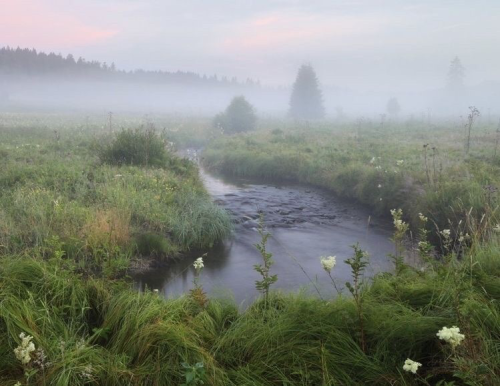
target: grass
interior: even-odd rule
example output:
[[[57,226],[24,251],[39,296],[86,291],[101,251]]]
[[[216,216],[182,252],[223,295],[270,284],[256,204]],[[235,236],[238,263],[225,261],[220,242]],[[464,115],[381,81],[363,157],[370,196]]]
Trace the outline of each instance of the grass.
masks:
[[[84,266],[98,268],[104,265],[111,269],[123,267],[132,256],[137,256],[137,245],[144,236],[153,234],[160,239],[161,248],[153,251],[157,258],[168,258],[180,252],[195,248],[209,247],[221,240],[229,233],[231,226],[229,216],[212,202],[199,179],[197,168],[188,161],[177,158],[164,149],[163,139],[147,130],[145,137],[155,150],[155,156],[141,165],[116,165],[101,154],[108,149],[118,151],[129,134],[133,134],[132,142],[137,144],[142,135],[140,130],[119,132],[116,138],[106,133],[89,133],[71,129],[58,129],[55,134],[51,128],[20,126],[2,129],[0,148],[4,167],[0,171],[0,255],[27,253],[44,255],[51,242],[61,243],[66,256],[78,261]],[[140,248],[140,252],[148,252],[146,248]]]
[[[500,375],[500,236],[494,231],[496,196],[484,185],[497,185],[497,160],[493,157],[488,128],[474,133],[470,157],[462,158],[461,137],[454,127],[433,128],[389,126],[382,128],[366,123],[352,128],[327,124],[312,128],[262,128],[253,134],[217,139],[203,153],[208,166],[236,175],[286,179],[324,186],[342,195],[351,197],[381,212],[401,206],[416,230],[423,224],[417,219],[420,210],[441,228],[452,228],[455,237],[469,231],[468,241],[443,250],[439,261],[427,255],[422,270],[400,262],[397,270],[358,283],[355,298],[345,294],[327,301],[299,293],[273,292],[242,310],[230,300],[206,299],[202,287],[179,298],[165,299],[153,292],[135,292],[130,283],[110,273],[127,266],[132,254],[168,255],[194,247],[208,247],[228,233],[228,216],[212,204],[192,165],[169,154],[166,163],[108,164],[98,155],[113,139],[99,127],[86,127],[68,117],[35,122],[30,117],[4,116],[0,147],[3,164],[0,175],[0,385],[38,386],[129,385],[175,385],[185,382],[187,365],[203,363],[205,385],[265,386],[450,385],[496,386]],[[30,363],[24,366],[14,354],[22,332],[32,335],[36,350]],[[435,335],[443,327],[457,325],[466,338],[455,350]],[[439,148],[439,156],[429,157],[427,170],[422,146],[432,139]],[[423,364],[416,375],[404,371],[402,365],[408,357]],[[179,143],[190,142],[181,133]]]
[[[438,126],[429,126],[421,122],[412,121],[404,123],[380,125],[366,121],[362,123],[343,124],[325,123],[312,127],[305,127],[291,123],[278,125],[271,122],[255,133],[219,138],[208,145],[203,152],[204,163],[210,169],[234,176],[273,180],[284,180],[316,185],[330,190],[339,196],[348,197],[372,208],[376,214],[387,215],[391,209],[402,208],[414,230],[418,229],[418,214],[423,213],[431,219],[432,231],[452,228],[460,232],[459,222],[465,223],[467,217],[480,221],[484,213],[495,210],[498,205],[496,187],[500,186],[499,158],[495,154],[495,128],[486,124],[474,128],[470,154],[466,157],[463,149],[465,136],[462,129],[452,122],[440,122]]]
[[[55,250],[47,261],[29,257],[3,258],[0,270],[0,378],[5,385],[13,385],[17,379],[23,382],[23,366],[14,357],[13,350],[19,342],[18,333],[25,332],[34,337],[35,346],[43,348],[50,365],[34,374],[30,382],[34,385],[146,385],[181,384],[184,374],[182,363],[203,363],[206,370],[206,385],[365,385],[418,385],[424,377],[432,386],[442,379],[457,384],[494,385],[500,373],[500,263],[496,257],[500,252],[500,245],[496,239],[476,251],[473,265],[453,259],[445,270],[439,262],[422,272],[407,266],[398,275],[381,274],[362,289],[366,350],[361,349],[355,301],[345,296],[327,301],[296,294],[271,293],[268,300],[260,299],[243,312],[232,302],[213,299],[202,309],[190,296],[166,300],[151,292],[137,293],[120,280],[83,279],[78,276],[71,260],[58,258]],[[465,342],[454,351],[435,335],[444,326],[458,325],[466,336]],[[402,365],[407,357],[422,363],[419,376],[403,372]]]

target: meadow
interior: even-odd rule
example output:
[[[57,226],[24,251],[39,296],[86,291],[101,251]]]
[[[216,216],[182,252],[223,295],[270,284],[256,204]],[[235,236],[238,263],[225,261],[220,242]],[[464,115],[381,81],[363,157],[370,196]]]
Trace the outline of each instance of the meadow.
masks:
[[[469,153],[465,150],[467,134],[465,122],[455,121],[439,121],[433,124],[420,120],[411,119],[406,121],[379,122],[367,120],[348,123],[323,123],[308,125],[293,122],[283,123],[275,122],[261,123],[261,128],[255,132],[237,136],[220,136],[206,147],[203,154],[204,165],[209,169],[235,176],[306,183],[325,188],[340,196],[349,198],[372,209],[375,214],[389,216],[390,209],[401,208],[413,230],[417,231],[419,212],[430,218],[429,227],[435,241],[441,230],[451,229],[454,237],[458,238],[468,232],[470,227],[481,228],[479,222],[486,212],[489,220],[494,221],[498,203],[497,188],[499,184],[500,169],[499,134],[496,123],[473,122]]]
[[[46,127],[22,120],[17,125],[2,127],[0,184],[1,190],[0,242],[2,255],[22,254],[28,252],[44,256],[47,249],[54,245],[61,245],[65,256],[79,262],[86,269],[105,269],[118,272],[127,268],[135,257],[167,259],[194,248],[207,248],[228,235],[231,229],[230,219],[224,211],[212,203],[199,178],[197,168],[188,161],[178,158],[165,149],[165,140],[153,129],[125,129],[113,135],[97,127],[94,131],[83,128]],[[150,152],[149,158],[138,156]],[[128,159],[123,155],[132,154]]]
[[[155,135],[146,123],[139,131],[135,119],[111,136],[106,127],[52,117],[47,122],[11,116],[4,118],[1,129],[0,230],[0,384],[5,385],[332,385],[496,385],[500,376],[500,241],[495,213],[498,172],[494,128],[485,124],[476,126],[468,155],[464,153],[463,126],[445,123],[429,126],[426,122],[327,124],[307,125],[263,120],[256,132],[227,137],[211,129],[209,120],[201,120],[183,132],[177,120],[165,129],[157,122]],[[135,259],[146,257],[167,258],[192,248],[208,247],[228,234],[231,225],[226,213],[212,204],[199,179],[196,166],[155,145],[158,140],[183,146],[205,146],[201,160],[211,169],[239,176],[289,180],[317,185],[367,205],[383,215],[394,216],[395,270],[366,280],[362,273],[370,257],[355,247],[352,256],[343,256],[352,268],[352,281],[332,284],[333,300],[273,291],[272,268],[265,247],[265,231],[260,249],[264,260],[260,299],[243,311],[233,301],[208,298],[195,280],[192,291],[177,299],[164,299],[153,291],[136,292],[121,275]],[[421,261],[418,267],[405,263],[405,256],[417,253]],[[326,276],[336,269],[332,260],[323,263]],[[193,143],[188,136],[203,132]],[[197,275],[203,275],[203,266],[196,266]]]

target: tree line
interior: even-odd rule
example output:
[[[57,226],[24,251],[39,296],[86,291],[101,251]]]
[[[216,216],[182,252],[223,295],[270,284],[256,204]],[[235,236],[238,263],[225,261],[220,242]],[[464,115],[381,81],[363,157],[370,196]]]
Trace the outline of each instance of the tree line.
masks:
[[[79,78],[103,80],[121,80],[141,82],[177,83],[183,85],[202,85],[259,87],[260,83],[249,78],[245,81],[241,81],[234,77],[230,79],[223,76],[212,75],[208,76],[190,72],[178,71],[174,72],[162,71],[147,71],[140,69],[132,71],[126,71],[117,69],[114,63],[109,64],[105,62],[93,61],[88,61],[81,57],[77,59],[70,53],[65,57],[60,54],[39,52],[35,49],[3,47],[0,51],[0,74],[5,75],[35,76],[42,77],[46,76],[57,77]]]

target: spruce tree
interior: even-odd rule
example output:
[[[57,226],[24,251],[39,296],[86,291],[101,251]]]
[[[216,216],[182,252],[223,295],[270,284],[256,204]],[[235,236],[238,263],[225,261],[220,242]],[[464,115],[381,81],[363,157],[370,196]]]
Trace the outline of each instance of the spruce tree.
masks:
[[[323,104],[322,92],[319,87],[319,83],[315,71],[311,65],[302,65],[299,70],[292,91],[290,102],[290,108],[289,113],[291,117],[298,119],[320,119],[324,117],[325,111]]]
[[[465,69],[462,64],[459,58],[455,57],[450,63],[450,67],[448,72],[447,87],[449,91],[455,92],[463,90],[464,86]]]

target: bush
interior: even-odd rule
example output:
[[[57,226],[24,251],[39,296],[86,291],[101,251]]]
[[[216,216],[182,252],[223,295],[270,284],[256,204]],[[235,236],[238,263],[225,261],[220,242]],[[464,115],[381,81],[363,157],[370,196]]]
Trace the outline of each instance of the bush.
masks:
[[[217,114],[213,121],[214,127],[221,127],[225,133],[230,134],[250,131],[255,129],[256,122],[257,118],[253,106],[242,96],[238,96],[233,99],[227,108],[224,113]]]
[[[141,130],[137,129],[133,130],[129,129],[118,133],[114,141],[101,149],[99,156],[102,162],[115,165],[130,165],[153,166],[164,167],[169,157],[164,142],[156,133],[154,129]]]

